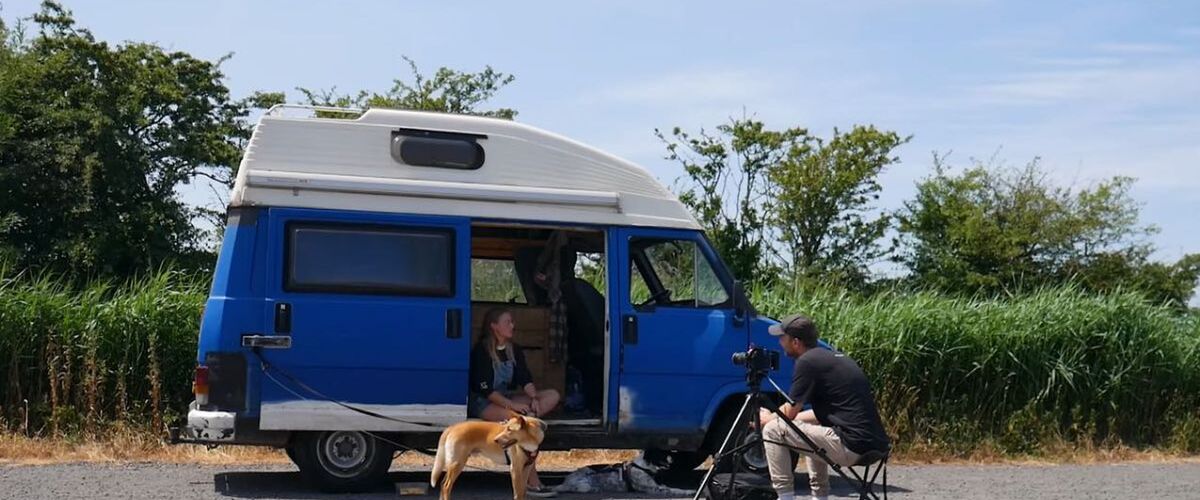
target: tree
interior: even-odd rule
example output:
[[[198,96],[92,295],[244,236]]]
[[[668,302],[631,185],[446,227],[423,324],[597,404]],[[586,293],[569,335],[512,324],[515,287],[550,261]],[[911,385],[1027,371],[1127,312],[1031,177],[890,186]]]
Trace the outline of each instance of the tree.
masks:
[[[769,247],[764,237],[768,217],[763,202],[768,190],[767,170],[784,160],[788,152],[801,145],[808,132],[802,128],[791,128],[780,131],[767,130],[762,122],[747,117],[717,127],[715,135],[702,130],[694,136],[675,126],[669,137],[656,128],[655,135],[665,143],[668,152],[667,159],[677,162],[683,167],[686,177],[676,189],[680,199],[695,215],[716,249],[738,278],[756,282],[769,268]]]
[[[53,2],[46,2],[32,19],[37,35],[26,40],[23,29],[4,30],[0,47],[0,222],[0,247],[7,247],[21,268],[40,267],[86,274],[127,275],[164,260],[205,259],[200,232],[192,224],[199,212],[177,199],[175,190],[198,179],[231,184],[242,145],[249,133],[246,104],[230,98],[217,62],[204,61],[146,43],[126,43],[115,46],[96,40],[88,30],[76,26],[70,12]]]
[[[1085,261],[1072,261],[1065,266],[1063,276],[1066,280],[1080,284],[1087,290],[1100,293],[1106,293],[1127,290],[1142,293],[1151,303],[1167,305],[1179,309],[1186,309],[1200,279],[1200,254],[1187,254],[1174,263],[1164,263],[1150,260],[1148,251],[1114,252],[1098,254]]]
[[[871,126],[855,126],[845,134],[834,128],[833,137],[827,141],[815,136],[805,136],[801,142],[791,145],[784,159],[768,168],[768,177],[774,185],[771,206],[774,226],[779,230],[785,243],[794,277],[819,277],[851,285],[862,285],[868,280],[870,265],[883,259],[891,250],[878,245],[891,223],[891,215],[879,211],[871,204],[879,199],[881,188],[878,178],[884,168],[898,161],[892,152],[911,139],[890,131],[881,131]]]
[[[899,229],[907,249],[898,259],[905,264],[918,284],[949,292],[996,294],[1051,284],[1074,282],[1094,291],[1136,289],[1159,301],[1185,305],[1196,282],[1199,257],[1187,256],[1173,266],[1149,261],[1153,248],[1147,239],[1157,228],[1139,224],[1139,208],[1130,195],[1134,179],[1116,176],[1084,189],[1057,186],[1050,182],[1037,159],[1018,169],[977,164],[956,174],[945,163],[945,157],[934,157],[934,174],[918,183],[916,197],[899,212]]]
[[[488,66],[479,73],[464,72],[444,67],[439,68],[431,78],[422,75],[413,59],[404,56],[411,73],[411,81],[395,79],[391,89],[383,93],[361,90],[354,94],[338,94],[335,88],[324,90],[296,89],[304,95],[303,102],[309,105],[322,106],[366,108],[387,108],[467,114],[512,119],[518,113],[510,108],[480,109],[483,104],[493,98],[498,91],[515,80],[513,75],[499,72]],[[348,118],[356,117],[337,113],[324,112],[323,116]],[[283,94],[273,94],[281,99]]]

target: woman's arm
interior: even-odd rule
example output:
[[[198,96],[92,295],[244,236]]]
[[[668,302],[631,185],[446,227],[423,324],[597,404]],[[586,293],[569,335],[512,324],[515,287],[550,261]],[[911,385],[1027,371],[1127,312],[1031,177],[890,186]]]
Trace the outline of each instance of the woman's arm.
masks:
[[[469,391],[484,397],[490,399],[496,388],[494,387],[492,362],[491,358],[484,349],[477,347],[471,351],[469,371]]]

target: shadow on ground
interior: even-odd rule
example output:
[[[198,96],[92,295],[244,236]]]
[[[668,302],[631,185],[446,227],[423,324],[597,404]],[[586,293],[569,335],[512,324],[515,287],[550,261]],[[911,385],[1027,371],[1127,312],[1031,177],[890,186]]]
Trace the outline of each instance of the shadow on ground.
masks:
[[[214,487],[217,494],[228,497],[241,498],[326,499],[331,498],[345,498],[351,496],[321,493],[304,481],[298,471],[247,471],[218,473],[214,477]],[[454,489],[454,498],[469,499],[511,498],[511,483],[507,473],[479,471],[468,471],[463,473]],[[397,498],[396,483],[409,483],[428,484],[429,473],[425,471],[394,471],[389,474],[389,482],[366,492],[355,495],[354,497]],[[601,494],[568,494],[558,496],[563,499],[657,498],[665,497],[634,493],[623,494],[605,493]],[[841,497],[858,496],[854,486],[834,476],[831,480],[832,495]],[[703,471],[696,472],[666,485],[683,489],[693,489],[702,481]],[[560,484],[566,472],[542,472],[541,477],[547,485]],[[795,479],[799,492],[806,492],[808,479],[806,474],[798,474]],[[888,485],[888,493],[906,492],[911,491],[892,484]],[[414,499],[436,497],[437,491],[430,489],[427,495]],[[877,485],[875,490],[882,493],[882,488]]]

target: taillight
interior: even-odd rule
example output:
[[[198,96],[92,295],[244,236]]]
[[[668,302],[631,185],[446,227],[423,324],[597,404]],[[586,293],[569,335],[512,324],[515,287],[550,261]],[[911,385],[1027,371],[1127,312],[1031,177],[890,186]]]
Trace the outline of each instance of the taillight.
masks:
[[[201,406],[208,404],[209,388],[209,370],[207,366],[202,365],[198,365],[195,370],[192,391],[195,397],[196,403]]]

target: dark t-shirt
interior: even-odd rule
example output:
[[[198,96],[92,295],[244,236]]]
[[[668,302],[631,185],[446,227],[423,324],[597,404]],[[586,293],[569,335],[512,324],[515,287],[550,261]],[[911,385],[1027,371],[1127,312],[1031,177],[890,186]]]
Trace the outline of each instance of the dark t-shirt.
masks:
[[[890,441],[883,428],[868,380],[857,363],[843,354],[822,348],[812,348],[796,359],[790,396],[798,404],[809,403],[821,425],[831,427],[850,450],[860,454],[875,450],[881,451],[889,449]]]

